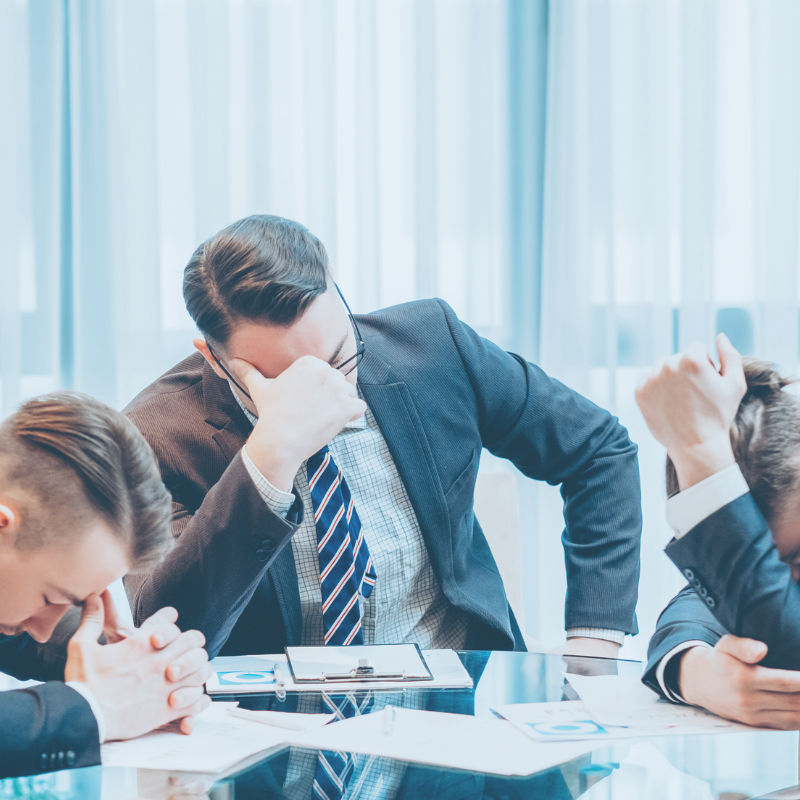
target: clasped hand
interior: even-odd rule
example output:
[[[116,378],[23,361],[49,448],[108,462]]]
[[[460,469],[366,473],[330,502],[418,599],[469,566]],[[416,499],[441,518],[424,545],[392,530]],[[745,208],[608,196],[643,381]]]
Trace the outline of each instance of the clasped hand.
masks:
[[[212,672],[204,646],[206,638],[198,631],[181,632],[175,624],[178,615],[174,608],[164,608],[152,616],[138,629],[128,629],[120,623],[108,590],[100,596],[91,595],[84,604],[80,627],[69,642],[65,679],[85,684],[102,710],[106,724],[106,740],[133,738],[177,719],[181,719],[181,732],[192,733],[193,717],[209,706],[210,699],[203,691],[203,686]],[[106,636],[107,645],[99,645],[101,634]]]

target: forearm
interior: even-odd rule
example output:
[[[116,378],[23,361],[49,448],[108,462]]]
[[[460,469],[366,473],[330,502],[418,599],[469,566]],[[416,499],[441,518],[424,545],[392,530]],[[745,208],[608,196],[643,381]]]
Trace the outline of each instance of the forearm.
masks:
[[[31,688],[0,693],[0,777],[31,775],[63,769],[100,765],[100,747],[97,724],[89,705],[80,694],[64,684],[54,682]]]
[[[667,554],[693,584],[721,625],[732,634],[765,642],[770,650],[762,663],[766,666],[797,670],[800,665],[800,588],[792,581],[790,568],[781,562],[765,520],[749,494],[737,499],[710,516],[683,537],[671,543],[666,550]]]
[[[250,600],[264,574],[281,550],[290,540],[296,525],[272,512],[262,499],[242,462],[241,455],[237,455],[216,485],[209,491],[199,509],[186,521],[187,513],[180,513],[174,524],[180,532],[174,549],[160,565],[146,575],[126,577],[126,585],[137,625],[163,606],[174,606],[179,612],[178,623],[183,630],[198,629],[206,636],[208,652],[212,658],[226,641],[241,612]]]

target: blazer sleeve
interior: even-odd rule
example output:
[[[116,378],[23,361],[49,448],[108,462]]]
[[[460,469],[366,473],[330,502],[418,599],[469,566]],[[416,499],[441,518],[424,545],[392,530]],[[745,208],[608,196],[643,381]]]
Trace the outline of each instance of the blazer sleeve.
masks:
[[[198,629],[206,636],[206,648],[211,658],[217,655],[269,567],[302,521],[302,503],[297,496],[286,520],[274,514],[260,496],[238,452],[218,482],[206,495],[198,509],[193,513],[174,496],[172,527],[177,544],[163,562],[148,573],[126,576],[124,581],[137,627],[163,606],[174,606],[179,614],[178,623],[182,630]]]
[[[511,461],[525,476],[561,486],[566,526],[563,536],[567,574],[566,627],[595,627],[637,633],[635,612],[638,590],[642,520],[637,448],[617,418],[515,354],[505,352],[461,322],[447,304],[440,300],[451,334],[478,403],[482,443],[491,453]]]
[[[693,589],[688,585],[671,600],[660,616],[654,633],[648,647],[648,660],[643,679],[644,683],[656,692],[663,695],[656,676],[659,665],[663,658],[678,645],[690,641],[702,641],[714,646],[722,636],[728,633]]]
[[[93,766],[101,764],[99,737],[96,720],[86,700],[78,693],[63,683],[52,682],[34,687],[0,693],[0,778],[32,775],[70,768]]]
[[[685,535],[669,544],[665,552],[682,572],[703,602],[726,632],[765,642],[768,646],[768,653],[762,664],[772,668],[800,669],[800,587],[792,581],[790,568],[781,561],[767,524],[751,495],[746,494],[714,513]]]

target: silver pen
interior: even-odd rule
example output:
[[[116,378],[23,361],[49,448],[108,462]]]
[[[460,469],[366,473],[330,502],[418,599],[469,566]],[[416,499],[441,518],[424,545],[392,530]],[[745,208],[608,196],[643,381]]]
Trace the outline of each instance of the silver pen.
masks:
[[[279,700],[284,700],[286,696],[286,677],[284,671],[279,663],[274,663],[273,668],[273,672],[276,684],[276,695]]]

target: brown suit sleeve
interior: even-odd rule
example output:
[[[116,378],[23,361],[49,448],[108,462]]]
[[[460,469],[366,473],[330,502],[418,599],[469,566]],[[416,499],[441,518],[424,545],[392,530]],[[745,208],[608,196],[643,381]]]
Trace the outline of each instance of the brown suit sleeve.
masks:
[[[260,496],[239,454],[233,459],[218,482],[211,488],[194,514],[177,501],[173,505],[173,532],[177,538],[176,546],[163,562],[148,573],[126,576],[125,584],[137,626],[163,606],[174,606],[179,612],[178,624],[182,630],[195,629],[202,631],[207,641],[206,648],[212,659],[219,652],[266,571],[302,521],[302,504],[297,497],[286,520],[275,515]]]

